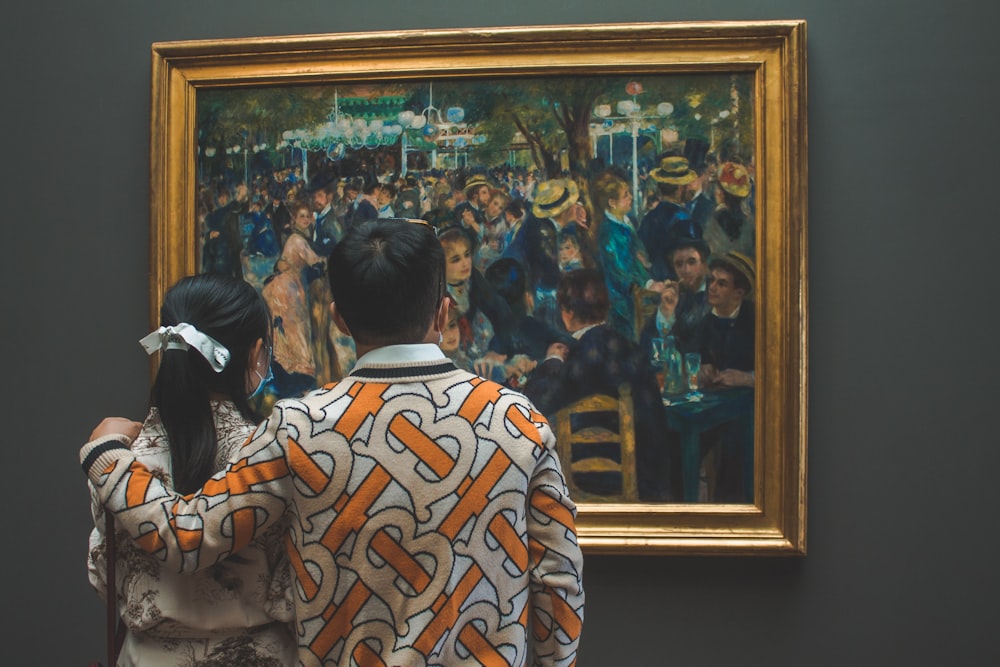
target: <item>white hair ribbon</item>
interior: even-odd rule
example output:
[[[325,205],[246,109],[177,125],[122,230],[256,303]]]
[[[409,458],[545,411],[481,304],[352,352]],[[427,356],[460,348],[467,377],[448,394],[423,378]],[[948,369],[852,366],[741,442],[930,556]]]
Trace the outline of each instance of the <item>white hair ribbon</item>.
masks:
[[[181,323],[175,326],[162,326],[138,341],[149,355],[160,350],[176,349],[187,350],[193,348],[208,361],[215,372],[222,372],[231,357],[227,348],[211,337],[199,331],[192,325],[185,323]]]

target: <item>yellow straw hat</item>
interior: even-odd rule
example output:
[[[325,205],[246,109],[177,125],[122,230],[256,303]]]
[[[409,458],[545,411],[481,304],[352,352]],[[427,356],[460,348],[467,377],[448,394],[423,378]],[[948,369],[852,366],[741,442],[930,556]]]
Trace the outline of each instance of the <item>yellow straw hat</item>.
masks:
[[[689,160],[681,156],[668,156],[662,158],[658,167],[650,171],[650,177],[656,181],[662,183],[680,185],[689,183],[697,179],[698,175],[695,171],[690,168]]]
[[[535,216],[541,218],[556,217],[575,203],[579,197],[579,189],[576,183],[571,179],[553,179],[541,183],[537,188],[533,201],[532,211]]]
[[[465,184],[463,188],[463,192],[467,194],[471,190],[469,189],[477,188],[484,185],[489,186],[489,184],[484,177],[479,175],[476,175],[469,178],[469,179]]]

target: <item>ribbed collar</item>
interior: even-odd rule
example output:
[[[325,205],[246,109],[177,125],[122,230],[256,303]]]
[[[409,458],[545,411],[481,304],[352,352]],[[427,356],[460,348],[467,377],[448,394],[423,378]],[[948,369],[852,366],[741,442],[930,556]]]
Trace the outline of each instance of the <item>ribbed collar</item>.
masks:
[[[349,376],[368,379],[384,379],[436,375],[456,370],[454,363],[445,356],[436,344],[410,344],[408,345],[394,345],[377,348],[363,355],[356,363],[354,368]]]
[[[443,361],[446,357],[437,345],[426,343],[419,344],[405,344],[385,346],[370,351],[357,360],[355,368],[371,365],[398,364],[420,361]]]

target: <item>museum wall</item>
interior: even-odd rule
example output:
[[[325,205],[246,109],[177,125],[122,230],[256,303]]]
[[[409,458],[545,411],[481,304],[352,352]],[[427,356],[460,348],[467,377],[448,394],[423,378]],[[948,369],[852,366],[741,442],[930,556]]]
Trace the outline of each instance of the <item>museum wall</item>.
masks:
[[[970,1],[675,0],[477,3],[457,0],[406,3],[232,0],[161,2],[42,0],[16,3],[5,10],[3,133],[3,357],[6,439],[3,665],[78,665],[103,655],[103,605],[86,583],[85,548],[90,522],[85,481],[75,453],[102,415],[144,415],[150,367],[137,342],[148,326],[150,44],[157,41],[396,29],[609,22],[804,18],[808,20],[810,356],[808,554],[805,558],[588,556],[584,567],[588,602],[579,665],[963,665],[1000,663],[1000,646],[995,638],[997,583],[995,515],[1000,446],[993,423],[999,364],[995,266],[1000,245],[997,217],[997,4]]]

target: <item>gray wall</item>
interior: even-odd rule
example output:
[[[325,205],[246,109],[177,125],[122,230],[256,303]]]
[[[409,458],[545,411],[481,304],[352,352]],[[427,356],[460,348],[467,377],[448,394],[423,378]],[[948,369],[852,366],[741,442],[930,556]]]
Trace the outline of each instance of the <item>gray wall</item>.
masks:
[[[103,607],[86,583],[84,556],[89,520],[84,480],[75,453],[101,415],[142,415],[149,369],[136,340],[146,332],[148,287],[148,149],[150,44],[155,41],[414,28],[646,21],[806,18],[809,22],[811,369],[809,509],[809,555],[803,559],[656,557],[589,557],[586,562],[587,616],[580,665],[769,665],[1000,664],[1000,644],[995,640],[997,468],[1000,442],[986,416],[995,414],[998,314],[995,280],[984,280],[999,247],[997,193],[997,3],[917,0],[699,0],[548,3],[514,0],[484,4],[462,0],[407,3],[232,0],[171,2],[22,0],[4,11],[3,66],[3,359],[5,419],[13,427],[5,444],[3,665],[77,665],[102,654]]]

